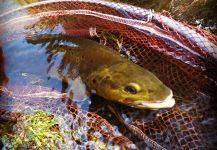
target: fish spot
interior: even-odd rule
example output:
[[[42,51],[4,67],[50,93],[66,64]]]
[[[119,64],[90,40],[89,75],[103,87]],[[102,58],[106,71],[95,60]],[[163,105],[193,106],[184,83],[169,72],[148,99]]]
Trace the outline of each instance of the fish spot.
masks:
[[[111,77],[107,75],[106,77],[105,75],[105,80],[109,80]]]
[[[119,84],[117,83],[112,83],[111,86],[113,89],[117,89],[119,86]]]
[[[148,93],[154,93],[154,90],[150,89],[148,89]]]
[[[132,99],[126,98],[124,101],[124,103],[130,104],[134,102]]]
[[[97,80],[96,79],[92,79],[92,83],[95,84],[97,83]]]

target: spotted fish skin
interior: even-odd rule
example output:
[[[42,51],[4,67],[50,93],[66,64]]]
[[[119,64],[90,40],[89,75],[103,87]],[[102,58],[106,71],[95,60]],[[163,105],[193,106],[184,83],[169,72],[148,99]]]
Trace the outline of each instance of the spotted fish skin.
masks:
[[[86,85],[88,90],[106,99],[111,100],[133,107],[144,109],[144,108],[151,109],[168,108],[172,107],[175,103],[172,91],[166,86],[153,74],[147,70],[137,65],[125,58],[120,56],[119,53],[94,41],[87,39],[81,38],[62,35],[51,35],[45,34],[40,36],[32,37],[32,39],[28,39],[28,42],[32,44],[41,44],[50,43],[46,48],[47,53],[51,54],[51,56],[58,55],[63,55],[61,59],[60,64],[58,69],[60,75],[61,73],[62,78],[69,78],[73,79],[80,76],[82,80]]]

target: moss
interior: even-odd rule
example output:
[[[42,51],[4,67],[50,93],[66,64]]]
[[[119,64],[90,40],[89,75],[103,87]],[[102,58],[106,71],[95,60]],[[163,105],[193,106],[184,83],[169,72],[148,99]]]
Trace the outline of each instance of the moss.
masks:
[[[18,3],[22,5],[25,5],[37,2],[41,1],[39,0],[17,0]]]
[[[40,110],[36,110],[33,114],[26,115],[22,115],[22,116],[18,118],[17,123],[14,125],[13,130],[14,130],[11,134],[11,132],[4,132],[9,130],[8,129],[0,130],[3,132],[0,132],[0,133],[4,133],[6,134],[1,134],[1,140],[3,144],[4,145],[9,149],[18,149],[23,147],[27,147],[33,149],[42,149],[46,148],[51,149],[58,149],[61,144],[64,144],[64,140],[60,133],[60,131],[58,128],[58,124],[57,118],[56,118],[52,115]]]
[[[24,114],[17,116],[17,121],[1,121],[0,126],[0,141],[6,149],[14,150],[17,149],[36,149],[42,150],[47,149],[51,150],[58,149],[69,149],[76,145],[71,145],[70,141],[82,146],[89,146],[94,148],[102,149],[106,149],[106,147],[113,147],[111,142],[106,142],[100,138],[102,135],[96,131],[93,131],[93,133],[89,134],[85,132],[86,126],[80,125],[76,130],[66,127],[67,125],[63,127],[64,123],[64,119],[63,117],[40,110],[36,110],[29,114]],[[83,136],[88,137],[84,143]],[[66,139],[67,136],[72,139]],[[99,137],[94,134],[100,135]]]
[[[210,1],[204,0],[163,0],[165,1],[159,0],[107,0],[109,1],[120,2],[129,4],[141,7],[148,9],[152,9],[158,12],[162,12],[164,10],[169,11],[172,17],[178,20],[186,22],[190,24],[196,25],[200,25],[209,31],[217,35],[217,21],[216,8],[217,10],[216,0],[208,0]]]

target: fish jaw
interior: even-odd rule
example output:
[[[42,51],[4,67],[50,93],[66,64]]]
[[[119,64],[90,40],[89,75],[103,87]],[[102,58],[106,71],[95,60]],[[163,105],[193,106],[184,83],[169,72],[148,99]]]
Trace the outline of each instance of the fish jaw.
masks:
[[[169,94],[163,101],[161,100],[153,102],[147,102],[140,100],[134,102],[134,107],[140,108],[143,109],[141,108],[152,109],[157,109],[166,108],[170,108],[174,106],[175,104],[175,99],[173,98],[173,94],[171,90],[170,96]]]

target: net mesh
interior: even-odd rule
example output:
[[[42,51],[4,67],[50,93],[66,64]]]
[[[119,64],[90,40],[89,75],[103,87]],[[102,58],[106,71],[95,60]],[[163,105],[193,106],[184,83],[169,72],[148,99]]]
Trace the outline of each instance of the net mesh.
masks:
[[[216,105],[215,101],[217,75],[216,63],[217,53],[217,37],[201,29],[175,21],[173,19],[151,11],[128,5],[102,1],[76,0],[60,0],[58,1],[44,1],[30,4],[3,14],[0,16],[1,26],[1,43],[5,43],[8,39],[5,37],[17,38],[14,34],[14,30],[25,27],[25,31],[19,30],[18,35],[28,38],[42,33],[46,33],[48,28],[56,32],[74,36],[80,36],[90,38],[99,42],[120,52],[120,54],[141,66],[151,71],[161,80],[174,91],[176,97],[176,105],[173,109],[165,110],[153,111],[152,119],[146,120],[147,117],[142,118],[134,114],[140,114],[144,111],[124,107],[116,108],[115,113],[121,116],[126,113],[127,117],[119,117],[127,126],[134,133],[143,140],[143,136],[139,136],[138,131],[140,130],[142,134],[147,135],[152,139],[164,147],[171,149],[185,149],[214,148],[216,143],[217,136],[216,131]],[[27,23],[17,25],[15,29],[7,30],[10,26],[4,27],[5,23],[11,24],[19,21],[21,18],[23,22],[32,21]],[[23,11],[29,13],[23,18]],[[126,118],[130,118],[131,122],[125,122]],[[61,25],[62,29],[58,28],[57,25]]]
[[[115,107],[114,105],[110,108],[118,117],[121,121],[125,123],[127,128],[138,136],[145,141],[145,135],[152,139],[165,148],[170,149],[211,149],[215,148],[216,140],[216,127],[215,123],[216,111],[216,106],[211,104],[215,102],[215,100],[205,95],[201,95],[200,97],[196,97],[193,101],[187,103],[187,102],[178,103],[174,108],[167,110],[161,110],[146,112],[148,111],[139,111],[135,109],[131,109],[121,106]],[[137,132],[140,131],[140,134]]]
[[[58,148],[64,149],[68,149],[72,148],[79,149],[96,149],[101,148],[103,149],[108,148],[115,149],[113,148],[128,149],[136,149],[136,146],[127,138],[120,133],[114,130],[111,124],[97,114],[85,111],[80,109],[75,105],[71,104],[69,100],[65,102],[69,104],[65,104],[63,101],[64,97],[66,96],[65,93],[61,93],[52,89],[40,86],[33,85],[31,86],[14,86],[11,88],[0,87],[1,96],[0,115],[0,121],[9,120],[13,120],[13,122],[17,122],[18,126],[15,128],[19,128],[19,122],[27,122],[24,116],[31,114],[40,110],[50,114],[54,117],[59,116],[60,120],[55,122],[58,127],[60,131],[62,131],[61,135],[65,140],[64,145]],[[9,129],[7,132],[11,134],[16,134],[16,129]],[[27,137],[25,131],[23,132],[25,135],[20,139],[24,142]],[[31,146],[26,148],[34,149],[34,144],[30,144]],[[29,129],[22,129],[27,131]],[[40,132],[43,134],[43,131]],[[47,138],[46,136],[43,138]]]

